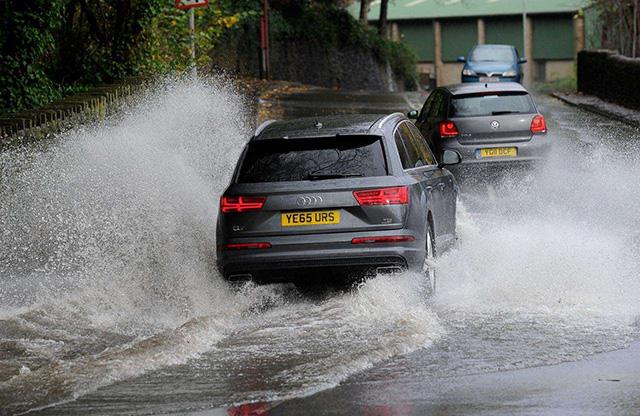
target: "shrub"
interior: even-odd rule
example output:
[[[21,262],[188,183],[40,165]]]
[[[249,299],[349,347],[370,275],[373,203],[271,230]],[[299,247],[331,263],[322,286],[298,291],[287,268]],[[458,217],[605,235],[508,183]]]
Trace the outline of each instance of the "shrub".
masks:
[[[595,95],[605,100],[617,103],[640,111],[640,99],[637,92],[640,87],[640,58],[629,58],[610,51],[583,51],[578,54],[578,91],[588,94]]]

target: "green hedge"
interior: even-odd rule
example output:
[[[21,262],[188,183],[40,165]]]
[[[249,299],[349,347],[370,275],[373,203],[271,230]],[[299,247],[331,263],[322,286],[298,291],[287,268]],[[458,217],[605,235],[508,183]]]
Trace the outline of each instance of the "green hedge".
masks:
[[[640,110],[640,72],[640,59],[629,58],[610,51],[583,51],[578,54],[578,91],[583,93],[597,96],[602,99],[635,109]]]

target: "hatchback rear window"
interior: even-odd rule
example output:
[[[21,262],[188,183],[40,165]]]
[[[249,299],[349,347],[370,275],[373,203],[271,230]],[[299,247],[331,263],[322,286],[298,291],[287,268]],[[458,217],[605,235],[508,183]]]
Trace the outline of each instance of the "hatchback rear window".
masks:
[[[513,62],[516,58],[512,48],[504,47],[477,47],[471,52],[470,60],[476,62]]]
[[[285,181],[317,180],[350,177],[363,177],[384,176],[388,174],[381,138],[377,136],[344,136],[340,137],[299,139],[286,139],[255,141],[250,143],[238,176],[238,183],[278,182]]]
[[[529,94],[525,92],[494,92],[490,93],[475,94],[452,96],[449,107],[449,117],[468,117],[485,116],[509,114],[534,113],[535,109],[533,102]]]

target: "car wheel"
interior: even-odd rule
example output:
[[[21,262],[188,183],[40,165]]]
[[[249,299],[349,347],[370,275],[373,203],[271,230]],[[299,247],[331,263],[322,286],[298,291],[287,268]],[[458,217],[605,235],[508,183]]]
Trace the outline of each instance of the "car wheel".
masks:
[[[433,231],[430,222],[427,223],[426,248],[426,253],[423,264],[422,269],[422,273],[426,278],[426,282],[429,293],[431,295],[435,294],[436,290],[436,271],[434,265],[434,261],[436,253],[435,246],[435,241]]]

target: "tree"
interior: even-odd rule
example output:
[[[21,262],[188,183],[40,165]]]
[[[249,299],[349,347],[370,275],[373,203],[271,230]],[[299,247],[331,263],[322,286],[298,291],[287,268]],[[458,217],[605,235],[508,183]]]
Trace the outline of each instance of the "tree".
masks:
[[[359,21],[366,25],[368,22],[368,17],[369,5],[371,0],[361,0],[360,5]]]
[[[387,22],[388,8],[388,0],[382,0],[380,4],[380,13],[378,23],[378,33],[384,38],[388,38]]]
[[[622,54],[633,57],[637,57],[640,55],[638,21],[640,11],[639,9],[638,0],[594,0],[594,7],[599,11],[599,17],[602,27],[602,45],[604,48],[617,50]]]
[[[0,32],[0,97],[0,113],[8,110],[14,111],[32,107],[59,97],[59,92],[54,82],[49,79],[47,72],[48,63],[55,60],[55,48],[51,48],[55,43],[55,34],[62,24],[61,16],[64,9],[63,0],[34,0],[28,1],[10,0],[5,2],[0,1],[0,21],[2,25]]]

